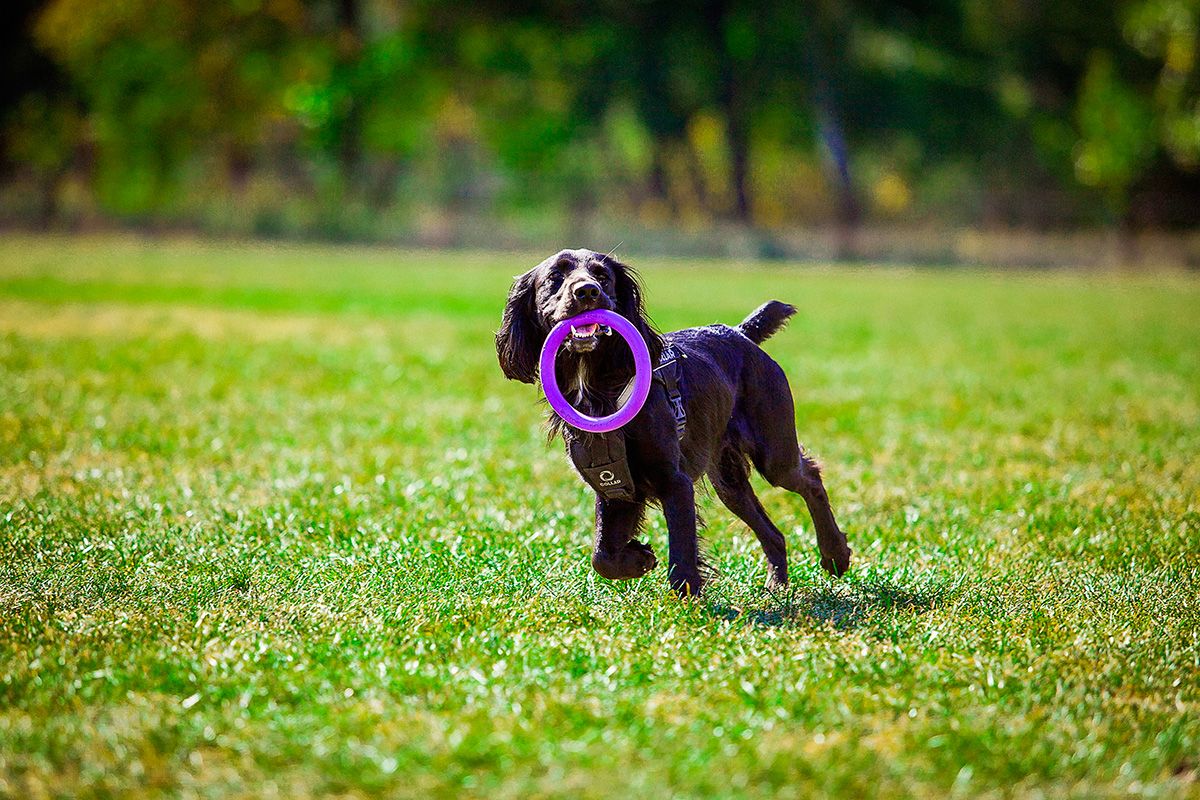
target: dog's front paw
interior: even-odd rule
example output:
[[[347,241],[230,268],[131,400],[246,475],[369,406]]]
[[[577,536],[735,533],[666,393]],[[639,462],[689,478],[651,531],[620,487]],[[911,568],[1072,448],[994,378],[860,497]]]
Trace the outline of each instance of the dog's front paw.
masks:
[[[821,562],[821,567],[827,572],[834,577],[840,577],[846,573],[849,569],[852,550],[847,546],[843,545],[830,553],[822,552]]]
[[[765,585],[766,591],[771,592],[782,591],[786,589],[788,585],[788,575],[786,561],[778,566],[768,565],[767,578]]]
[[[592,555],[592,564],[595,571],[603,577],[612,580],[623,580],[641,577],[656,568],[657,560],[650,546],[632,539],[620,550],[615,555],[597,551]]]
[[[690,572],[674,568],[670,576],[669,582],[672,589],[682,598],[695,597],[699,595],[704,585],[705,581],[699,572]]]
[[[629,568],[637,574],[633,577],[639,577],[655,569],[658,563],[652,547],[635,539],[628,542],[622,553],[624,560],[629,564]]]
[[[648,568],[652,569],[658,564],[652,548],[649,544],[643,543],[635,539],[631,539],[625,546],[625,550],[643,554],[651,560],[654,564]]]

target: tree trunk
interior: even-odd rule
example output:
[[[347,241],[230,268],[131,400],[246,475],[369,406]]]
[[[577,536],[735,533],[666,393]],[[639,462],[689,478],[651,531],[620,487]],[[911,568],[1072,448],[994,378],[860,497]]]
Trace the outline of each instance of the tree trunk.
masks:
[[[339,133],[338,154],[343,179],[352,187],[360,178],[362,155],[361,146],[362,108],[356,97],[350,96],[347,100],[347,107]],[[339,29],[337,46],[339,70],[348,73],[353,69],[361,49],[360,18],[360,0],[340,0],[337,4]]]
[[[835,224],[837,237],[836,254],[839,259],[851,259],[857,256],[856,242],[858,229],[861,222],[861,207],[852,182],[847,144],[832,99],[819,104],[817,113],[820,135],[832,167],[837,198],[837,207]]]
[[[814,6],[810,11],[806,52],[815,118],[824,152],[828,160],[837,201],[835,223],[837,239],[836,254],[838,258],[847,259],[856,257],[856,238],[862,215],[861,205],[854,188],[851,171],[849,150],[841,120],[840,108],[830,76],[831,63],[822,44],[820,33],[820,9]]]
[[[666,158],[667,142],[658,138],[653,144],[648,189],[651,198],[660,201],[669,209],[673,217],[677,211],[676,205],[669,189],[666,165]]]
[[[730,165],[730,177],[733,194],[733,219],[746,224],[752,223],[752,203],[749,182],[749,112],[744,83],[743,71],[739,69],[739,58],[730,51],[726,29],[729,23],[730,10],[726,5],[720,12],[719,21],[714,31],[721,60],[720,73],[719,101],[726,120]]]
[[[730,81],[731,96],[726,111],[729,129],[728,133],[731,165],[731,178],[734,195],[734,217],[739,221],[748,224],[752,222],[751,205],[751,191],[749,187],[749,134],[743,106],[739,99],[735,80]]]

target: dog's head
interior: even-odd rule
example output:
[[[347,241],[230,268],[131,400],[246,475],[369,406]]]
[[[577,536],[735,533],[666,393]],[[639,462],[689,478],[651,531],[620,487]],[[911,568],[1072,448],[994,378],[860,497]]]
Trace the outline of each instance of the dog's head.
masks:
[[[632,322],[646,342],[655,364],[661,349],[661,340],[645,314],[640,284],[633,270],[610,256],[584,249],[561,251],[514,280],[504,312],[501,326],[495,337],[498,359],[507,378],[529,383],[537,381],[539,353],[549,332],[559,322],[589,310],[604,309],[614,311]],[[619,336],[609,336],[605,326],[592,325],[573,330],[563,346],[578,357],[611,360],[628,354],[628,349]]]

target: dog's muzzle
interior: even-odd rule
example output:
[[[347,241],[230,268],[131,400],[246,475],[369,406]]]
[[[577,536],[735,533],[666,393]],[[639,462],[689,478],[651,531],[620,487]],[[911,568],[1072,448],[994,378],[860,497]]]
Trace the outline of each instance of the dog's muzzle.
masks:
[[[608,326],[594,323],[586,325],[571,326],[571,335],[565,340],[564,345],[570,351],[576,353],[590,352],[595,349],[599,342],[600,337],[611,335],[611,330]]]

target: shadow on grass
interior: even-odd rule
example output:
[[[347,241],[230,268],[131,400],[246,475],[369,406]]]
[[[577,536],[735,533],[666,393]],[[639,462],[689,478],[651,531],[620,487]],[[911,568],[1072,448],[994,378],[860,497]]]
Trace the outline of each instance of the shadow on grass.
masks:
[[[951,586],[931,585],[907,587],[886,579],[869,578],[833,584],[816,590],[797,588],[773,595],[762,606],[740,608],[720,603],[709,606],[713,615],[723,619],[736,620],[767,627],[780,627],[795,624],[805,618],[831,624],[839,630],[856,629],[873,617],[900,612],[923,613],[944,602],[950,594]]]

